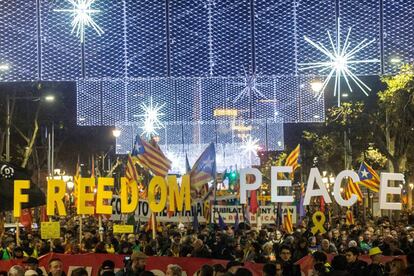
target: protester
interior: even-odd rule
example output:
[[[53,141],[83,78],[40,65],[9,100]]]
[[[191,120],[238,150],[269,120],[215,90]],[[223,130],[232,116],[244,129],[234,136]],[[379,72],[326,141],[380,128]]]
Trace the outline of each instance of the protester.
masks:
[[[63,264],[61,260],[57,258],[52,258],[49,262],[49,271],[48,275],[51,276],[65,276],[66,274],[63,270]]]
[[[364,276],[380,276],[384,275],[384,268],[380,261],[382,256],[382,252],[379,247],[374,247],[369,250],[369,255],[371,259],[371,264],[369,264],[366,268],[364,272]]]
[[[331,276],[354,276],[354,275],[348,272],[347,269],[348,264],[347,263],[347,257],[346,257],[342,255],[337,255],[332,259],[331,266],[332,269],[331,272],[330,271],[328,275]]]
[[[6,240],[6,246],[2,251],[2,260],[9,260],[14,258],[14,255],[15,243],[13,239],[8,239],[10,240]]]
[[[192,229],[191,223],[187,224],[164,223],[157,229],[155,239],[152,238],[152,232],[144,229],[144,225],[140,225],[135,234],[124,235],[111,233],[111,230],[105,230],[101,242],[99,232],[92,229],[97,228],[97,222],[92,218],[84,222],[84,233],[79,244],[76,223],[61,220],[62,237],[53,241],[52,250],[49,242],[41,239],[38,231],[27,232],[21,231],[18,246],[14,232],[5,232],[1,238],[2,247],[0,257],[5,260],[17,259],[28,270],[35,270],[38,275],[42,275],[36,256],[41,256],[52,251],[61,252],[63,247],[66,254],[99,253],[124,254],[132,259],[126,259],[125,267],[120,271],[120,275],[136,275],[145,271],[146,256],[158,256],[208,258],[229,260],[228,269],[220,265],[213,266],[213,274],[217,276],[235,274],[238,268],[245,267],[243,263],[251,262],[276,265],[276,275],[299,275],[301,269],[295,263],[304,257],[313,258],[314,274],[321,275],[339,274],[338,269],[334,270],[328,260],[337,253],[346,259],[346,270],[354,276],[377,276],[400,273],[401,268],[406,275],[413,274],[414,260],[413,254],[414,242],[414,229],[408,226],[404,215],[401,220],[392,222],[387,217],[367,220],[364,224],[356,219],[354,225],[347,225],[342,218],[333,218],[331,225],[326,226],[327,233],[312,234],[309,226],[294,226],[294,232],[290,234],[283,231],[283,225],[263,225],[261,229],[256,229],[245,223],[240,223],[238,230],[229,224],[223,229],[214,224],[207,225],[199,224],[197,232]],[[407,268],[391,262],[386,265],[382,262],[382,255],[391,257],[407,255]],[[49,275],[63,275],[62,262],[55,260],[46,267]],[[100,275],[108,276],[113,275],[114,264],[101,267]],[[370,265],[357,259],[362,255],[368,255],[371,260]],[[211,274],[211,270],[206,265],[205,269],[197,268],[200,274],[207,275]],[[112,222],[103,222],[104,229],[112,229]],[[239,273],[248,273],[241,269]]]
[[[74,269],[71,273],[71,276],[88,276],[88,273],[85,268],[81,267],[82,268],[78,268]]]
[[[24,276],[24,274],[25,272],[23,267],[19,265],[15,265],[11,267],[8,272],[8,276]]]
[[[41,269],[39,269],[39,262],[36,258],[30,257],[27,258],[27,259],[23,261],[23,264],[26,271],[28,270],[32,270],[36,271],[37,275],[42,276],[43,276],[43,273]]]
[[[283,245],[280,249],[280,261],[282,262],[283,274],[285,276],[299,276],[301,275],[299,266],[294,264],[292,260],[291,261],[292,252],[291,248],[285,245]]]
[[[140,273],[145,271],[146,262],[148,257],[147,255],[141,252],[134,252],[130,257],[130,259],[126,264],[124,269],[116,273],[117,276],[130,276],[139,275]]]
[[[99,270],[99,272],[98,274],[102,276],[111,276],[115,275],[114,271],[115,267],[115,263],[113,261],[109,260],[105,260],[102,264]]]
[[[38,276],[38,273],[34,270],[26,270],[24,274],[24,276]]]
[[[217,276],[221,276],[225,274],[226,270],[223,265],[219,264],[214,264],[213,266],[214,274],[212,275]]]
[[[181,276],[182,274],[182,268],[179,266],[175,264],[171,264],[167,266],[166,274],[164,275],[169,276]]]
[[[405,272],[406,266],[403,260],[398,258],[396,258],[392,260],[390,266],[390,271],[389,276],[402,276],[406,275]]]
[[[358,259],[359,255],[359,251],[356,247],[351,247],[346,250],[345,255],[347,263],[347,271],[354,276],[363,276],[363,273],[366,267],[367,267],[367,263]]]
[[[263,271],[263,276],[272,276],[277,275],[276,272],[276,265],[272,263],[268,263],[264,265],[263,268],[262,273]]]

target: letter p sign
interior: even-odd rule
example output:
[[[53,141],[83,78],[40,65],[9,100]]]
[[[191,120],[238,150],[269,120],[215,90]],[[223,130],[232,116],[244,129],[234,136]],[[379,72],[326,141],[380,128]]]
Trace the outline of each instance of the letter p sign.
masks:
[[[260,186],[262,182],[262,175],[260,171],[258,169],[254,168],[245,168],[240,171],[240,203],[242,204],[246,204],[247,202],[246,192],[248,191],[257,190]],[[255,179],[254,183],[250,184],[247,184],[247,176],[250,175],[254,175]]]

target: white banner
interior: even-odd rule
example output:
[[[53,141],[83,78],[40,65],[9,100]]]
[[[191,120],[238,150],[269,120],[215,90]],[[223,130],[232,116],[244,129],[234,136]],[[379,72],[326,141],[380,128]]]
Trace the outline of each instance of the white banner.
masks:
[[[212,217],[212,222],[215,220],[217,223],[218,221],[219,212],[223,219],[226,224],[234,224],[236,216],[236,209],[238,210],[239,222],[244,222],[242,207],[241,205],[229,206],[223,206],[215,205],[212,211],[214,215],[214,219]],[[277,206],[260,206],[260,210],[255,214],[250,214],[249,219],[250,223],[275,224],[276,222],[277,210]],[[296,210],[296,206],[281,206],[282,214],[282,222],[283,220],[283,216],[287,214],[287,210],[289,209],[292,215],[292,222],[296,224],[296,216],[297,218]],[[260,213],[260,217],[257,217]]]
[[[175,213],[169,216],[166,207],[163,212],[157,213],[157,218],[156,218],[158,222],[173,222],[180,223],[178,222],[187,223],[193,223],[193,212],[197,213],[198,220],[201,224],[205,222],[204,213],[203,202],[194,202],[192,205],[192,210],[190,211],[175,212]],[[140,220],[141,222],[150,220],[151,213],[148,201],[140,199],[134,215],[136,221]],[[114,196],[111,202],[113,209],[111,219],[113,221],[119,221],[127,218],[131,214],[121,214],[121,202],[119,196]]]

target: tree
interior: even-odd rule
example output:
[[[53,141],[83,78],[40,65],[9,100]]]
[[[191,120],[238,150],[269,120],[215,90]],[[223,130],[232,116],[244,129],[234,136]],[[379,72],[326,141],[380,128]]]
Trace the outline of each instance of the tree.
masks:
[[[366,130],[365,121],[366,107],[363,103],[359,102],[352,103],[343,101],[339,107],[336,106],[328,109],[327,116],[325,124],[314,127],[312,130],[304,130],[302,136],[307,143],[304,146],[310,151],[313,156],[318,158],[318,164],[330,171],[334,172],[338,172],[347,167],[352,167],[351,160],[357,160],[369,146],[370,142]]]
[[[414,142],[414,69],[413,65],[403,65],[398,75],[382,77],[382,81],[387,85],[386,89],[378,93],[378,104],[379,108],[378,112],[372,114],[370,122],[373,127],[372,135],[378,148],[387,158],[390,162],[390,166],[389,170],[395,172],[406,172],[408,169],[407,165],[408,155],[413,149],[412,143]]]

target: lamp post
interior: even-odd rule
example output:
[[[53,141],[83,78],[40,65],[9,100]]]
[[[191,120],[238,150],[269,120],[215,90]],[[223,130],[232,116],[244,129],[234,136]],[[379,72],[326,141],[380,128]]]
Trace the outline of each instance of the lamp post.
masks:
[[[10,162],[10,131],[11,122],[10,101],[10,97],[7,93],[6,98],[6,162]],[[14,100],[26,100],[39,101],[43,98],[40,97],[26,96],[28,97],[14,97]],[[45,102],[53,102],[55,98],[53,95],[48,95],[44,97]]]

